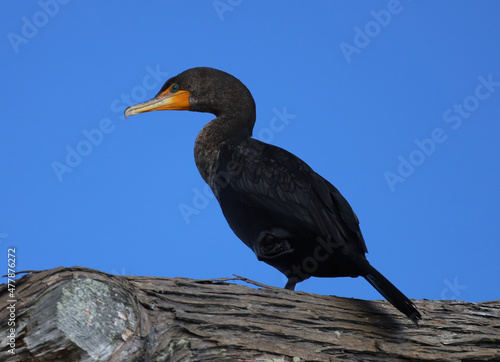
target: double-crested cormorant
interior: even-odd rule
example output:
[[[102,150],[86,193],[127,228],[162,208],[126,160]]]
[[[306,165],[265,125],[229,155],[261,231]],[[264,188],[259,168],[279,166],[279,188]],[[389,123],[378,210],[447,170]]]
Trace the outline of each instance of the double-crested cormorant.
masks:
[[[204,126],[196,138],[194,149],[196,165],[203,179],[211,187],[232,230],[256,255],[258,259],[276,268],[287,276],[286,289],[294,290],[296,284],[312,276],[321,277],[363,277],[385,297],[390,303],[416,323],[422,317],[412,302],[370,264],[365,257],[367,250],[359,225],[357,217],[346,200],[332,184],[316,173],[303,161],[286,150],[251,138],[256,116],[254,99],[244,84],[228,73],[207,67],[199,67],[187,70],[168,80],[152,100],[126,108],[125,116],[156,110],[186,110],[212,113],[217,117]]]

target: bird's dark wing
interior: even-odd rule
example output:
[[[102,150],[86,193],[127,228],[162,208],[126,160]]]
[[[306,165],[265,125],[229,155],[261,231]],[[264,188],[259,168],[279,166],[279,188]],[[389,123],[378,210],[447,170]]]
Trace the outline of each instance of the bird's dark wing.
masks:
[[[217,174],[225,173],[226,182],[220,188],[229,187],[233,190],[232,195],[237,195],[240,201],[248,205],[260,208],[289,219],[301,227],[306,228],[319,236],[326,238],[339,246],[350,244],[363,252],[367,251],[366,246],[359,227],[359,221],[349,204],[334,186],[311,169],[306,163],[286,150],[252,139],[227,141],[220,150],[219,161],[217,168]]]

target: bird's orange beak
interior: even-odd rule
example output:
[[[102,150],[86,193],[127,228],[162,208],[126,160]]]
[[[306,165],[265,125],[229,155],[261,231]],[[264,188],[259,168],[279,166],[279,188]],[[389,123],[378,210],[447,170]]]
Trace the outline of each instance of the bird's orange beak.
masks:
[[[172,91],[172,86],[161,93],[154,98],[150,100],[127,108],[124,113],[126,118],[127,117],[141,113],[143,113],[158,110],[189,110],[191,106],[189,100],[190,92],[185,90]]]

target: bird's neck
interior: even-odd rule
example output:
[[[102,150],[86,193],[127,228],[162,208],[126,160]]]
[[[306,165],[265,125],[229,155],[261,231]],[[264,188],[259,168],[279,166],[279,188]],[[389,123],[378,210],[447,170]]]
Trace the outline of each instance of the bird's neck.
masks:
[[[238,139],[245,139],[251,137],[254,123],[254,119],[248,119],[246,122],[244,119],[221,116],[216,118],[204,126],[196,138],[194,150],[195,162],[200,173],[205,182],[212,188],[219,157],[219,151],[221,146],[229,140]]]

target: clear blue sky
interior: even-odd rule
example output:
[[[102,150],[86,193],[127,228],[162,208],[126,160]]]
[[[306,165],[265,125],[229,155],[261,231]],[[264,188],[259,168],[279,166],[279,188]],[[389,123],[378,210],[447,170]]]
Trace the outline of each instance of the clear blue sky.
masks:
[[[271,1],[156,1],[142,2],[43,0],[35,2],[4,1],[0,24],[0,67],[2,115],[0,130],[0,245],[6,270],[8,246],[16,246],[17,270],[79,265],[117,274],[201,278],[229,277],[234,273],[271,285],[283,286],[286,280],[278,271],[260,261],[230,230],[214,198],[209,193],[194,164],[193,147],[197,133],[212,115],[187,112],[155,112],[123,119],[125,107],[152,98],[168,78],[194,66],[210,66],[233,74],[250,88],[258,107],[254,136],[293,152],[336,186],[349,201],[359,217],[369,251],[368,260],[410,297],[475,301],[499,299],[500,149],[500,3],[491,1]],[[378,294],[364,279],[312,279],[298,285],[297,290],[377,300]]]

